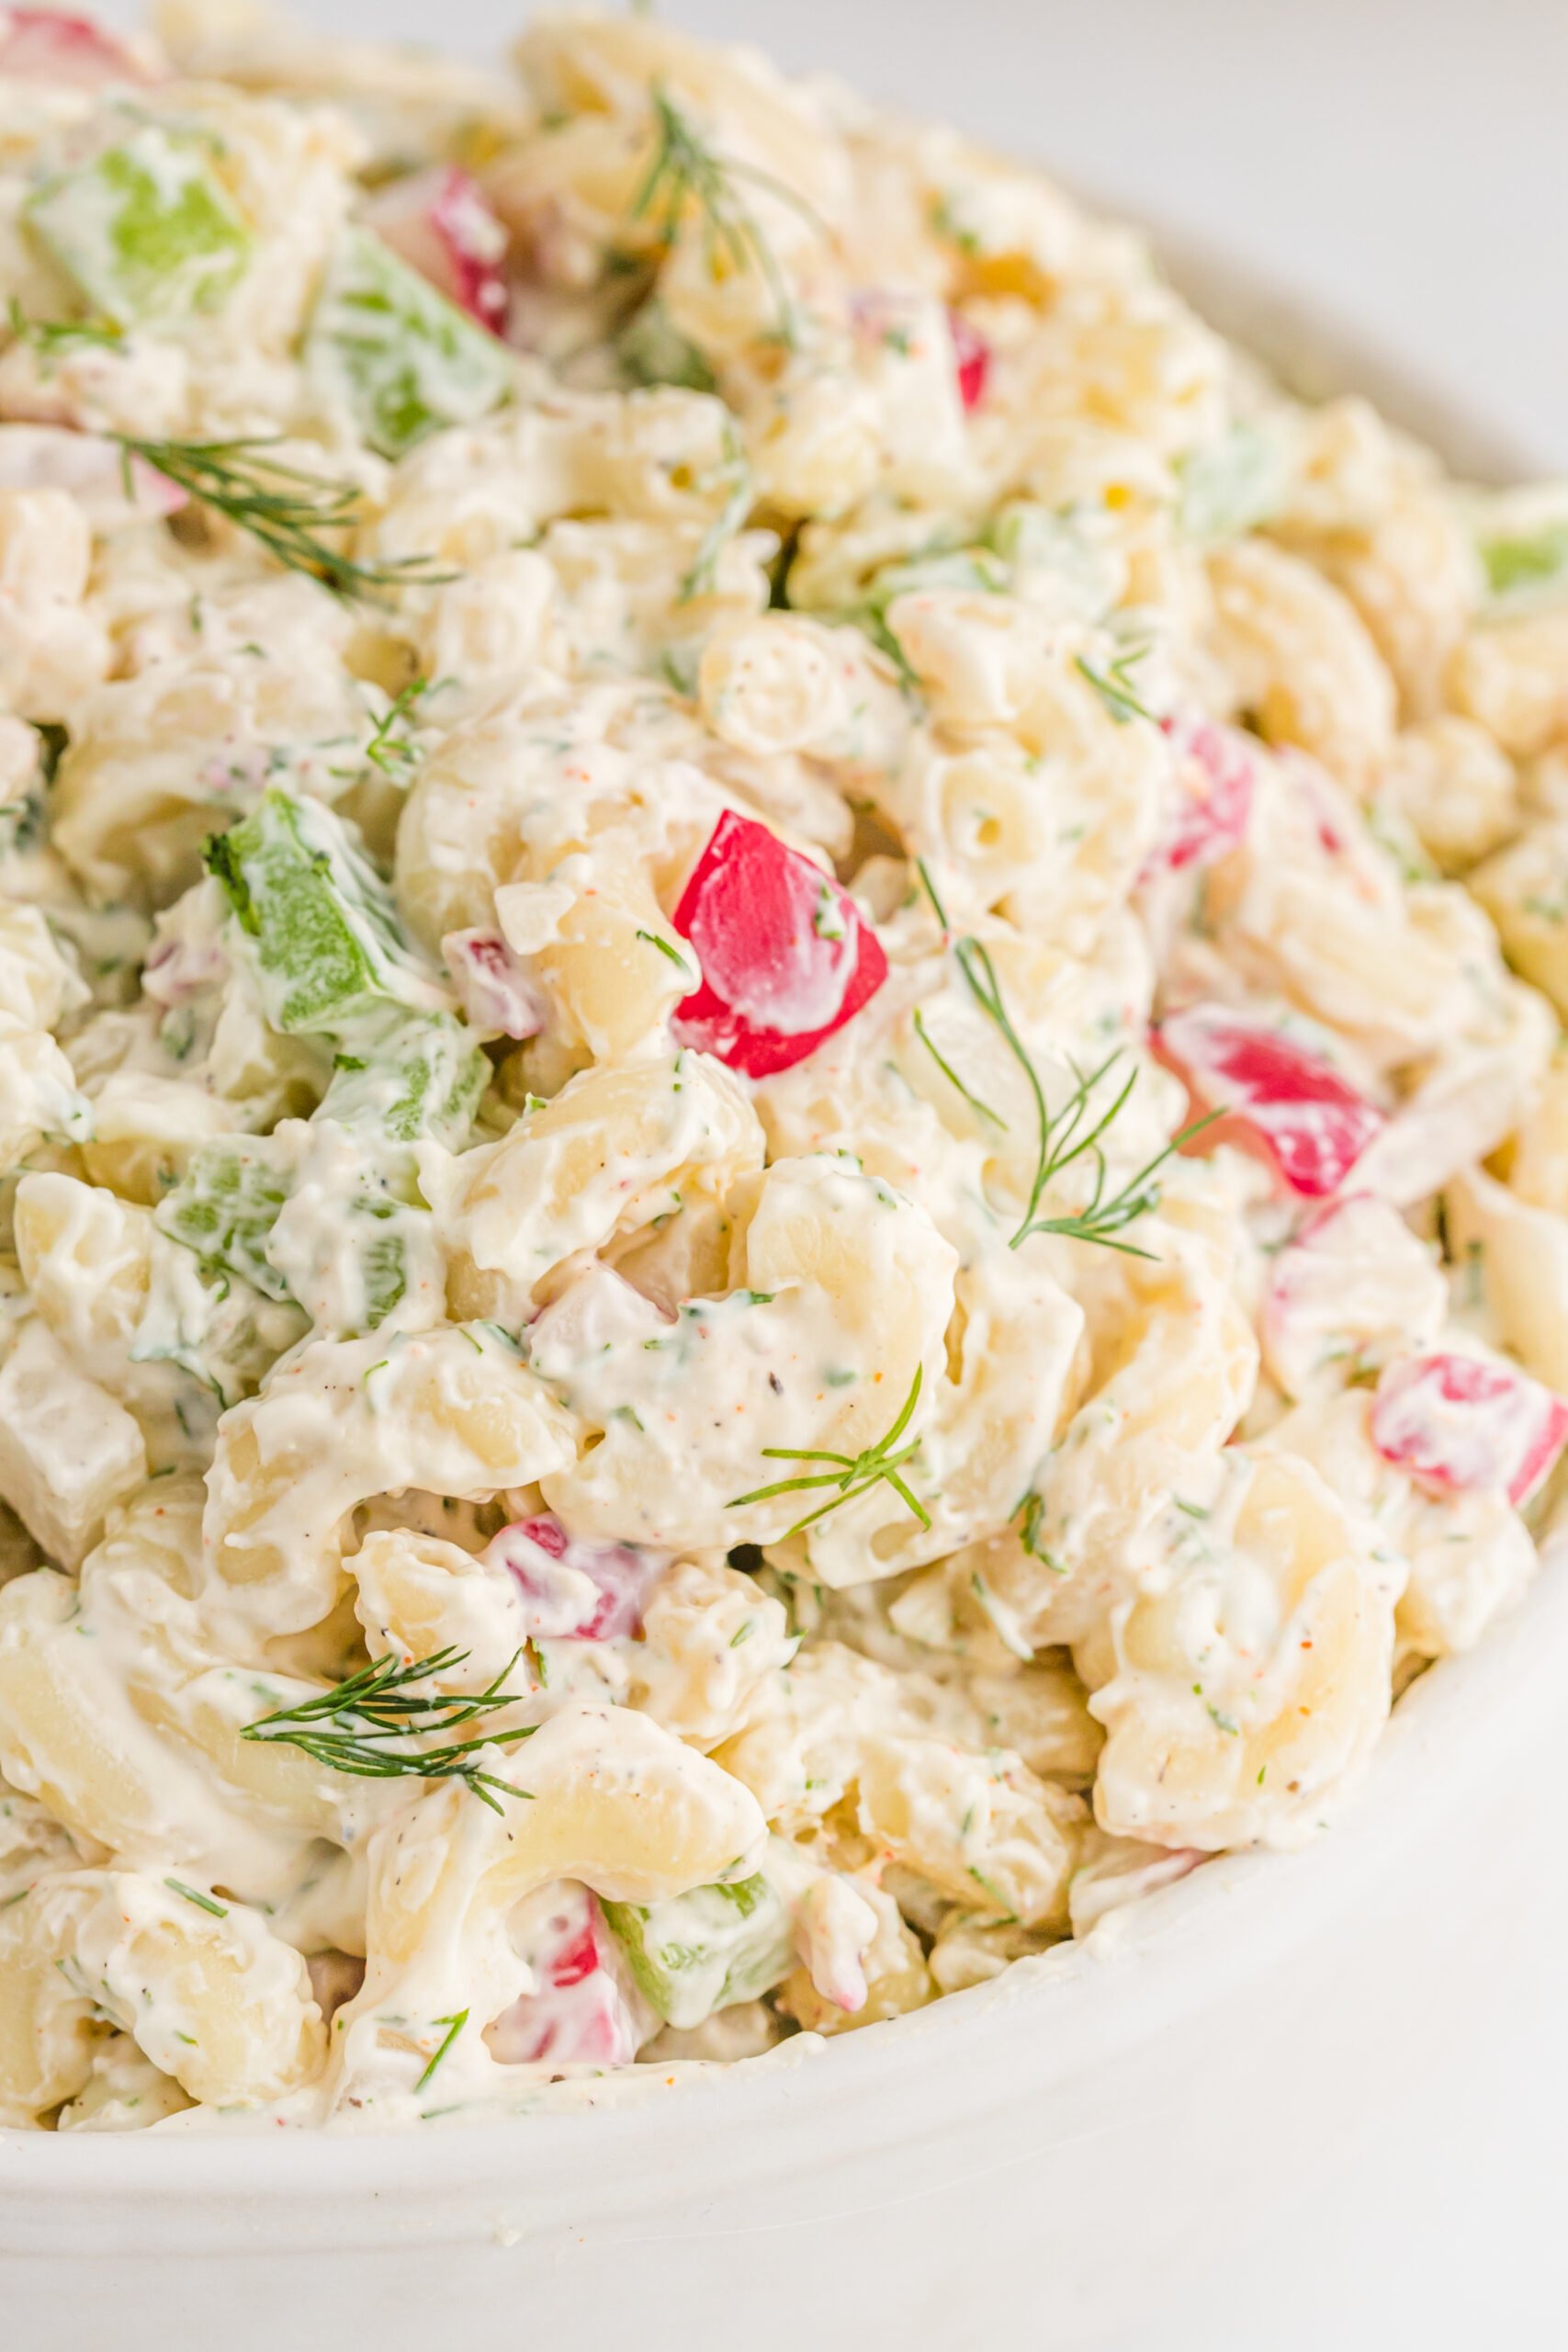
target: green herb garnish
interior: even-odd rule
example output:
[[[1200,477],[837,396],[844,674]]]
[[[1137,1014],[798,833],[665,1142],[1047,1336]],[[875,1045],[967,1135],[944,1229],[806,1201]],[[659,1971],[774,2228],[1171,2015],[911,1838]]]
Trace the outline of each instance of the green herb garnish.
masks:
[[[913,1016],[914,1032],[948,1080],[975,1111],[1005,1131],[1008,1124],[1005,1118],[974,1094],[936,1046],[926,1029],[921,1010],[917,1008]]]
[[[1035,1164],[1026,1207],[1009,1246],[1014,1250],[1035,1232],[1060,1234],[1145,1259],[1153,1254],[1114,1237],[1159,1205],[1157,1172],[1175,1153],[1224,1114],[1213,1109],[1174,1136],[1115,1193],[1107,1198],[1108,1168],[1101,1141],[1132,1095],[1139,1072],[1134,1065],[1108,1108],[1095,1116],[1090,1104],[1095,1090],[1123,1057],[1127,1049],[1118,1046],[1087,1077],[1071,1063],[1076,1086],[1053,1114],[1037,1070],[1010,1015],[996,968],[984,944],[966,933],[953,942],[953,954],[979,1007],[993,1023],[1023,1075],[1032,1101],[1038,1137]],[[1094,1180],[1089,1203],[1070,1215],[1043,1218],[1037,1214],[1047,1188],[1073,1164],[1086,1159],[1094,1166]],[[944,932],[950,932],[947,916],[923,860],[917,862],[921,879]],[[967,1099],[980,1107],[976,1097],[961,1087]]]
[[[333,542],[334,536],[353,531],[360,517],[361,492],[353,483],[326,480],[268,455],[282,436],[254,435],[201,441],[155,440],[122,435],[115,436],[127,456],[136,455],[196,500],[225,516],[258,540],[285,567],[316,579],[340,597],[377,600],[403,586],[438,584],[457,575],[432,568],[431,558],[402,558],[385,562],[362,562]]]
[[[165,1878],[164,1883],[167,1887],[200,1909],[218,1918],[228,1917],[228,1907],[197,1890],[171,1876]]]
[[[120,326],[108,320],[53,321],[26,318],[17,297],[13,295],[7,304],[8,322],[14,340],[26,344],[43,356],[53,357],[81,346],[116,348],[123,342]]]
[[[466,2007],[458,2012],[433,2019],[433,2024],[447,2026],[448,2030],[423,2072],[414,2086],[416,2093],[423,2090],[434,2075],[468,2019],[469,2010]]]
[[[685,959],[671,943],[659,934],[643,927],[638,927],[635,935],[651,945],[674,965],[686,978],[691,978],[690,968],[687,965]]]
[[[420,754],[411,734],[404,727],[404,721],[412,721],[416,706],[432,689],[432,680],[419,675],[401,689],[378,722],[366,746],[365,757],[394,783],[404,783]]]
[[[656,154],[630,210],[633,220],[648,220],[663,250],[670,251],[678,241],[682,215],[693,205],[701,217],[705,258],[714,276],[721,259],[739,272],[754,263],[766,283],[775,311],[777,339],[793,348],[798,334],[794,299],[772,247],[734,183],[739,180],[768,191],[827,233],[818,215],[795,190],[765,170],[717,153],[705,140],[665,89],[657,85],[649,92],[657,133]]]
[[[682,607],[701,595],[714,593],[717,585],[717,566],[725,548],[735,538],[749,518],[754,496],[753,478],[742,447],[732,426],[727,425],[725,433],[725,457],[715,479],[729,485],[724,504],[706,528],[689,569],[680,582],[676,602]]]
[[[1141,718],[1158,724],[1156,716],[1139,697],[1129,673],[1146,657],[1150,647],[1145,643],[1125,651],[1100,672],[1081,656],[1075,656],[1075,668],[1098,692],[1116,724],[1125,724],[1134,718]]]
[[[786,1531],[786,1539],[798,1533],[847,1501],[882,1481],[891,1486],[923,1529],[929,1531],[932,1524],[929,1512],[899,1474],[902,1466],[919,1449],[919,1438],[895,1452],[914,1412],[921,1390],[924,1367],[917,1366],[911,1387],[895,1420],[880,1440],[853,1458],[831,1451],[768,1447],[761,1449],[763,1458],[832,1464],[835,1469],[785,1478],[734,1498],[725,1508],[737,1509],[791,1492],[837,1487],[840,1491],[829,1501],[806,1515]]]
[[[389,1655],[299,1705],[275,1712],[242,1730],[244,1739],[293,1745],[320,1763],[346,1774],[373,1778],[458,1779],[496,1813],[503,1810],[491,1791],[507,1797],[527,1797],[532,1793],[479,1769],[472,1759],[486,1747],[511,1746],[532,1736],[535,1726],[508,1729],[453,1742],[448,1735],[491,1711],[518,1702],[519,1695],[501,1690],[520,1652],[481,1694],[417,1693],[410,1687],[461,1664],[469,1653],[449,1647],[427,1658],[401,1664]],[[410,1741],[434,1735],[446,1743],[433,1747],[412,1746]]]

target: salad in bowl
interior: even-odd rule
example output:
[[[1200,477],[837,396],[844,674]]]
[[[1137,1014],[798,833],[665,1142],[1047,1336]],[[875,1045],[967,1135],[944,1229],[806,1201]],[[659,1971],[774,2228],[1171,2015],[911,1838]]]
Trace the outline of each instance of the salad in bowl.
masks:
[[[1304,406],[1193,315],[1133,231],[1092,217],[1034,170],[640,17],[540,17],[505,75],[312,34],[240,1],[168,0],[146,39],[29,7],[0,24],[0,2124],[25,2131],[372,2128],[600,2096],[897,2018],[1002,1973],[1232,1849],[1299,1846],[1351,1798],[1403,1690],[1483,1639],[1536,1575],[1568,1411],[1568,489],[1468,487],[1356,398]]]

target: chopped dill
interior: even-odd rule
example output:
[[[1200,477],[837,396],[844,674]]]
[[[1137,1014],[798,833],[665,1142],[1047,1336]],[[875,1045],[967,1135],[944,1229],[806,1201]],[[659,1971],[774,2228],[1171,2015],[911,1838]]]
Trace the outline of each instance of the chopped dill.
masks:
[[[340,536],[353,532],[360,518],[361,492],[355,484],[321,478],[268,454],[278,446],[281,435],[255,435],[208,440],[157,440],[118,434],[115,437],[126,457],[140,457],[168,481],[255,537],[283,565],[317,580],[340,597],[380,601],[402,586],[436,584],[456,575],[432,568],[432,560],[423,556],[365,563],[347,552]]]
[[[411,1687],[461,1664],[468,1654],[450,1646],[427,1658],[400,1663],[390,1654],[298,1706],[276,1711],[242,1730],[243,1739],[292,1745],[330,1769],[355,1776],[375,1778],[458,1779],[496,1813],[502,1810],[495,1796],[526,1797],[531,1793],[479,1768],[475,1759],[483,1749],[517,1744],[532,1736],[535,1725],[492,1732],[453,1742],[449,1735],[493,1710],[516,1703],[520,1695],[500,1688],[516,1662],[516,1655],[485,1690],[477,1695],[416,1691]],[[428,1736],[445,1738],[445,1744],[427,1747],[409,1743]]]
[[[733,1498],[726,1508],[738,1509],[787,1493],[837,1487],[839,1492],[786,1530],[786,1538],[797,1534],[847,1501],[883,1481],[891,1486],[923,1529],[931,1529],[931,1515],[900,1475],[903,1464],[919,1450],[919,1438],[899,1449],[899,1442],[914,1413],[922,1387],[923,1367],[918,1365],[909,1391],[897,1417],[880,1440],[853,1458],[831,1451],[772,1447],[761,1448],[763,1458],[831,1464],[835,1469],[782,1479]]]
[[[164,1879],[164,1885],[200,1909],[218,1918],[228,1917],[228,1906],[201,1892],[171,1876]]]
[[[1157,718],[1140,697],[1129,673],[1145,658],[1150,647],[1145,643],[1128,650],[1100,672],[1081,656],[1075,656],[1075,667],[1099,694],[1116,724],[1127,724],[1133,718],[1141,718],[1157,723]]]
[[[765,282],[774,311],[776,338],[789,349],[797,342],[798,323],[793,296],[769,242],[735,184],[747,182],[784,202],[820,230],[825,227],[811,207],[793,189],[766,170],[721,154],[710,146],[663,86],[650,90],[657,141],[650,167],[631,207],[631,218],[647,220],[666,253],[678,243],[682,218],[690,206],[700,214],[705,252],[711,274],[716,276],[721,262],[740,272],[754,264]]]

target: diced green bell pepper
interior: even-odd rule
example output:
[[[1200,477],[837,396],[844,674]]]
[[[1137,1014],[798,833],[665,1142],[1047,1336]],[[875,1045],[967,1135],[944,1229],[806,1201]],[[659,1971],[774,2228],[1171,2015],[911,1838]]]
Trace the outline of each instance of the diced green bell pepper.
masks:
[[[208,842],[206,861],[224,890],[260,983],[267,1022],[282,1033],[345,1033],[394,1004],[417,1009],[440,1003],[440,991],[406,941],[389,891],[339,819],[318,801],[296,798],[273,787],[241,823]]]
[[[1478,549],[1486,575],[1489,596],[1496,604],[1517,603],[1558,594],[1568,594],[1568,517],[1545,523],[1534,532],[1480,537]]]
[[[987,542],[1007,567],[1014,594],[1044,596],[1076,616],[1095,623],[1102,620],[1114,607],[1125,583],[1122,566],[1093,531],[1091,515],[1081,517],[1070,509],[1056,512],[1031,500],[1006,503],[992,517],[987,530]]]
[[[1268,522],[1280,510],[1288,489],[1288,468],[1280,438],[1254,424],[1236,423],[1220,439],[1189,452],[1178,463],[1179,487],[1177,517],[1179,529],[1187,538],[1212,543],[1235,539]]]
[[[351,1129],[372,1132],[401,1145],[430,1138],[455,1148],[465,1137],[491,1074],[491,1066],[464,1024],[449,1015],[400,1018],[382,1036],[367,1039],[359,1052],[340,1055],[320,1114]]]
[[[211,169],[207,143],[146,122],[90,163],[48,180],[28,199],[24,217],[56,263],[75,283],[90,310],[125,327],[211,311],[222,302],[248,267],[253,244],[246,225]]]
[[[351,227],[338,244],[317,303],[306,344],[306,364],[321,389],[346,403],[367,442],[386,458],[397,458],[434,431],[476,422],[502,403],[511,388],[514,366],[505,346],[465,314],[367,230]]]
[[[265,1243],[289,1190],[292,1170],[288,1160],[271,1137],[238,1137],[201,1147],[193,1156],[179,1182],[156,1207],[155,1220],[165,1234],[194,1252],[209,1280],[227,1272],[276,1302],[288,1300],[288,1289],[264,1256]]]
[[[624,373],[631,383],[638,386],[672,385],[702,392],[716,390],[716,378],[700,351],[682,334],[656,296],[643,302],[616,337],[615,349]]]
[[[607,1902],[603,1905],[607,1922],[625,1948],[634,1977],[654,2008],[671,2025],[692,2029],[718,2009],[754,1998],[781,1982],[794,1965],[789,1907],[767,1876],[761,1872],[736,1883],[708,1885],[649,1906]]]
[[[327,808],[273,788],[232,831],[208,842],[207,861],[228,899],[232,931],[256,974],[268,1023],[281,1031],[327,1033],[339,1044],[332,1079],[307,1133],[207,1147],[157,1213],[164,1231],[196,1251],[206,1268],[236,1272],[274,1299],[297,1298],[333,1329],[375,1329],[400,1304],[413,1275],[428,1281],[430,1212],[419,1194],[413,1145],[429,1139],[457,1149],[465,1140],[491,1070],[465,1024],[440,1007],[444,994],[404,932],[389,892],[344,824]]]

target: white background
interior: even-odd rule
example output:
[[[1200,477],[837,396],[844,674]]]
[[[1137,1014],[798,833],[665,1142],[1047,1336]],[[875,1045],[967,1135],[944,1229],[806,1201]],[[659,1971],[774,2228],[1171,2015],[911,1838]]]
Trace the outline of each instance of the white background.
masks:
[[[694,29],[759,41],[792,68],[836,70],[874,95],[949,116],[1137,211],[1215,244],[1311,299],[1555,467],[1568,463],[1568,0],[666,0],[665,13]],[[1568,1839],[1540,1860],[1562,1889],[1555,1946],[1498,1953],[1493,1999],[1463,2050],[1437,2051],[1397,2116],[1346,2116],[1343,2160],[1334,2175],[1255,2241],[1235,2244],[1221,2210],[1205,2261],[1172,2285],[1162,2324],[1106,2352],[1548,2352],[1568,2335]],[[502,39],[513,16],[498,0],[317,0],[308,12],[322,27],[400,34],[483,51]],[[1050,2283],[1032,2314],[986,2312],[987,2335],[1049,2352]]]

